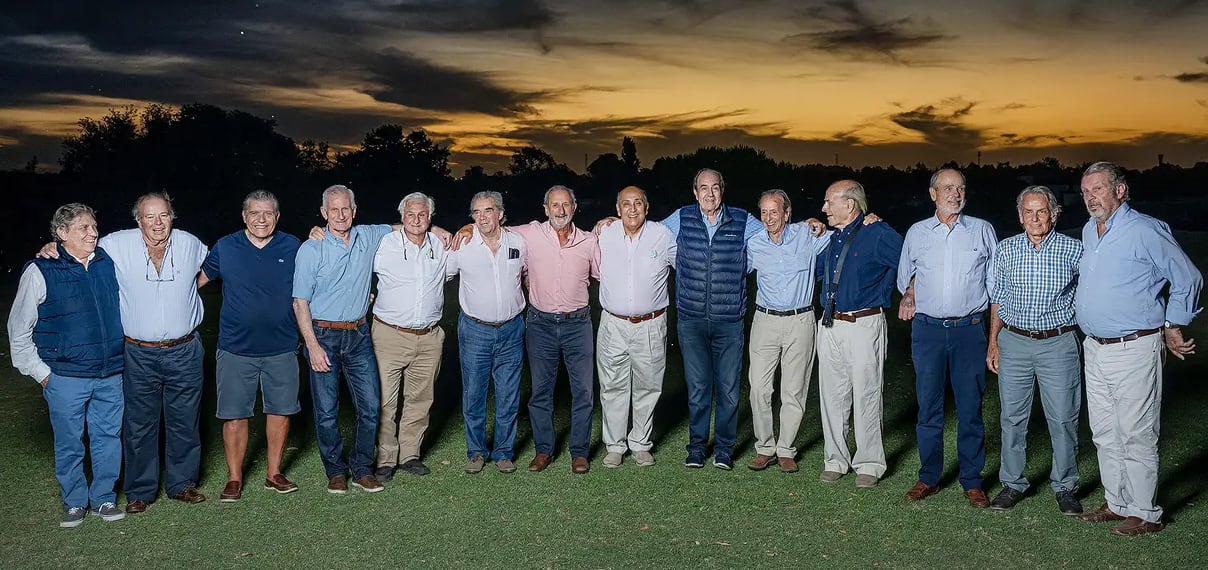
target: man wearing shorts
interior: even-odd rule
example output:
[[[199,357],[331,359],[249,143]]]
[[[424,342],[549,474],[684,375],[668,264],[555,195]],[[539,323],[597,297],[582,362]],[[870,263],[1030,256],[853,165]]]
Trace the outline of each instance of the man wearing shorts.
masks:
[[[262,409],[266,417],[267,473],[263,488],[281,493],[295,492],[298,487],[281,473],[280,465],[289,426],[289,416],[300,411],[298,396],[299,372],[296,352],[298,341],[292,298],[295,258],[300,242],[295,236],[275,230],[280,213],[277,199],[267,191],[254,191],[244,199],[242,217],[247,228],[219,239],[205,260],[199,283],[223,279],[223,304],[220,313],[217,363],[217,417],[223,421],[223,440],[229,478],[219,498],[223,502],[240,501],[243,485],[243,466],[248,442],[249,418],[253,415],[258,387],[263,395]]]

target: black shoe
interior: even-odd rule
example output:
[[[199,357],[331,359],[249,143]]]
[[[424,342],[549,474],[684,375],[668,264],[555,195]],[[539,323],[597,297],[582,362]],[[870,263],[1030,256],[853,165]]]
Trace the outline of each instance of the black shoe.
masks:
[[[398,466],[398,470],[404,471],[411,474],[420,476],[428,474],[430,472],[427,466],[422,463],[419,459],[411,459]]]
[[[1061,491],[1056,493],[1055,497],[1060,511],[1062,515],[1071,516],[1081,515],[1084,511],[1083,507],[1073,491]]]
[[[1008,510],[1012,508],[1024,498],[1024,493],[1009,487],[1003,487],[999,494],[991,501],[989,505],[991,509],[998,510]]]
[[[705,459],[703,453],[695,451],[689,453],[684,462],[685,467],[692,468],[703,468]]]
[[[393,478],[396,467],[390,466],[384,466],[382,467],[378,467],[374,472],[375,478],[380,482],[389,482]]]

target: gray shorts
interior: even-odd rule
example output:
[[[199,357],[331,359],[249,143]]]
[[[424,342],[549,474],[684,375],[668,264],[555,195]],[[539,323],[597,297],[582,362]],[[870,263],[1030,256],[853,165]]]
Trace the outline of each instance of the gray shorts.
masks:
[[[293,415],[301,410],[298,397],[299,387],[299,367],[296,352],[290,352],[279,355],[263,357],[246,357],[220,350],[216,354],[217,404],[217,418],[227,420],[253,417],[258,387],[263,393],[262,407],[265,414],[282,415]]]

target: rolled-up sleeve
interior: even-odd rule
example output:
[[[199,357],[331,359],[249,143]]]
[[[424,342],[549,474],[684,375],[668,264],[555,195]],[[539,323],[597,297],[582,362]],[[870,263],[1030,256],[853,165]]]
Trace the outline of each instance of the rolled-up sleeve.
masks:
[[[30,263],[21,276],[16,297],[13,303],[7,324],[12,362],[21,373],[29,376],[39,383],[50,374],[50,369],[40,357],[33,341],[33,331],[38,319],[38,306],[46,299],[46,288],[45,279],[36,265]]]
[[[307,241],[301,245],[296,256],[292,297],[309,301],[313,299],[316,283],[316,271],[320,252],[321,242]]]

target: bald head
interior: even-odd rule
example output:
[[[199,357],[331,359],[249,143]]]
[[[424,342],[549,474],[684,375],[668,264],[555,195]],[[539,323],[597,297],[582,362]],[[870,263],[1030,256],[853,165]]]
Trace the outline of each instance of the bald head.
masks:
[[[839,180],[830,185],[826,191],[822,211],[827,215],[828,225],[838,228],[842,228],[854,221],[856,217],[867,210],[867,200],[866,193],[862,185],[853,180]]]

